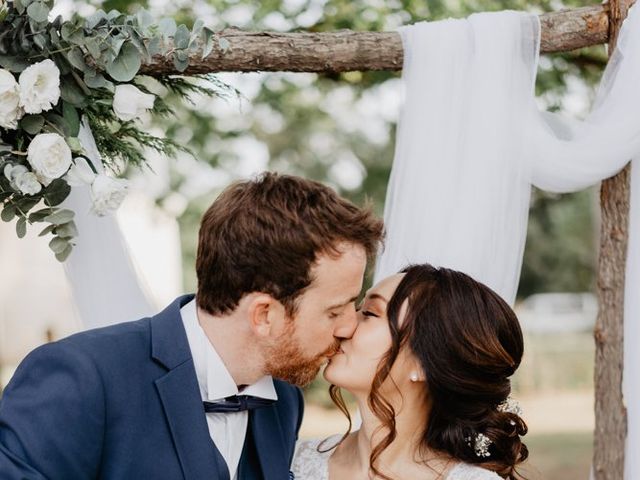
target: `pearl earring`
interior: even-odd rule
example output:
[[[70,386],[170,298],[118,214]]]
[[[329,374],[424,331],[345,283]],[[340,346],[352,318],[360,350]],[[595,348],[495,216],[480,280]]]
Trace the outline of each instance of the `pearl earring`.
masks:
[[[417,372],[416,374],[415,372],[411,374],[410,378],[412,382],[417,382],[419,378]]]

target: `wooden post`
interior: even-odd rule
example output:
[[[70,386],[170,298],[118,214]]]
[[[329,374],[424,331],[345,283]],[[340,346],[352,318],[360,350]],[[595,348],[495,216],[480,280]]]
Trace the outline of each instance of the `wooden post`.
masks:
[[[624,297],[626,253],[627,249],[630,178],[630,165],[614,177],[603,181],[600,192],[602,217],[600,251],[598,266],[598,292],[600,307],[594,333],[596,347],[595,370],[595,414],[596,418],[594,439],[593,472],[595,480],[620,480],[624,478],[624,460],[627,429],[627,419],[622,390],[624,351]],[[632,2],[628,0],[610,0],[609,39],[609,53],[613,52],[621,25]]]

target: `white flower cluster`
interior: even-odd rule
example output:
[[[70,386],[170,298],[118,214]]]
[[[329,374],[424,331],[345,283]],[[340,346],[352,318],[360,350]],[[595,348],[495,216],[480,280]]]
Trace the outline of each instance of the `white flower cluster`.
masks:
[[[46,59],[25,69],[20,75],[17,81],[12,73],[5,69],[0,69],[0,126],[9,129],[16,129],[19,121],[25,113],[36,114],[49,110],[58,102],[60,95],[60,73],[58,68],[52,60]]]
[[[41,192],[43,186],[48,186],[54,179],[63,178],[71,186],[89,185],[91,189],[92,212],[100,217],[118,209],[126,194],[127,186],[126,181],[112,178],[104,174],[97,174],[90,168],[86,159],[80,158],[72,159],[72,151],[63,137],[56,133],[40,133],[33,138],[27,148],[27,160],[33,171],[22,165],[6,165],[3,172],[13,188],[25,195],[35,195]],[[11,130],[17,129],[20,119],[26,114],[37,114],[50,110],[58,103],[60,96],[60,72],[53,60],[47,59],[25,69],[17,80],[11,72],[5,69],[0,69],[0,127]],[[117,85],[114,92],[113,109],[117,117],[123,121],[129,121],[137,119],[153,108],[155,96],[144,92],[130,84]]]
[[[104,174],[95,174],[89,165],[89,161],[83,158],[77,158],[75,163],[70,169],[65,178],[65,179],[70,186],[77,186],[88,185],[91,189],[92,206],[90,211],[99,216],[104,216],[118,209],[125,197],[127,192],[127,184],[126,180],[113,178]]]
[[[489,448],[492,442],[484,433],[479,433],[474,436],[474,438],[466,436],[465,440],[468,446],[473,449],[476,456],[482,458],[487,458],[491,456]]]

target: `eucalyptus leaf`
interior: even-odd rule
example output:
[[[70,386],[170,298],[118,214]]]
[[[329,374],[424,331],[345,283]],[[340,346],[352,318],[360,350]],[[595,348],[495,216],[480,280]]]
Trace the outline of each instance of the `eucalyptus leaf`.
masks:
[[[133,34],[130,38],[131,42],[135,45],[137,49],[141,54],[145,62],[149,62],[151,59],[151,57],[147,48],[143,40],[139,38],[136,34]]]
[[[64,180],[60,179],[56,179],[44,190],[44,199],[46,204],[50,206],[56,206],[63,202],[68,196],[71,190],[71,187]]]
[[[71,134],[70,127],[66,120],[62,116],[51,112],[45,113],[45,118],[48,123],[53,125],[55,128],[53,131],[64,136],[70,136]]]
[[[184,72],[188,66],[188,58],[185,60],[181,60],[177,54],[179,52],[174,52],[173,58],[173,62],[174,66],[178,72]]]
[[[63,117],[69,129],[69,135],[76,138],[79,132],[80,124],[80,118],[78,113],[75,107],[71,104],[67,102],[63,102]]]
[[[33,207],[39,203],[40,198],[35,196],[24,196],[15,202],[17,208],[23,213],[28,213]]]
[[[16,73],[21,72],[25,69],[30,65],[26,59],[21,57],[10,55],[0,55],[0,65],[1,67]]]
[[[118,56],[110,63],[106,66],[107,73],[115,80],[119,82],[129,82],[135,77],[141,65],[140,53],[134,45],[130,42],[126,42],[123,46]]]
[[[61,92],[61,96],[64,101],[69,103],[77,107],[81,107],[84,106],[86,97],[82,89],[78,86],[76,82],[71,80],[62,80],[60,87]]]
[[[123,36],[124,37],[116,37],[112,39],[111,44],[111,48],[114,58],[118,56],[120,52],[123,45],[127,39],[127,38]]]
[[[91,37],[86,39],[85,46],[90,55],[95,59],[100,58],[101,54],[101,49],[100,44],[96,38]]]
[[[203,46],[202,59],[206,58],[212,51],[214,47],[214,38],[215,34],[212,30],[208,28],[203,28]]]
[[[45,208],[32,213],[29,216],[29,222],[36,223],[34,222],[39,222],[43,221],[45,217],[52,213],[53,210],[50,208]]]
[[[200,35],[201,32],[204,27],[204,21],[200,19],[196,19],[193,25],[192,29],[192,33],[195,37],[196,36]]]
[[[109,83],[103,75],[99,73],[92,74],[85,72],[84,79],[85,84],[90,88],[95,89],[106,87]]]
[[[174,37],[174,47],[178,50],[184,49],[188,48],[189,44],[190,36],[190,32],[186,25],[182,24],[177,28]]]
[[[63,251],[55,254],[55,258],[59,261],[62,262],[66,261],[66,260],[72,251],[72,246],[71,244],[67,244],[67,245]]]
[[[33,40],[37,47],[38,46],[41,50],[45,50],[47,46],[47,38],[44,34],[40,33],[39,33],[35,35],[34,34]]]
[[[99,25],[99,24],[107,19],[106,13],[102,10],[99,10],[85,19],[85,27],[90,30],[92,30]]]
[[[74,216],[74,212],[70,210],[65,209],[61,209],[45,217],[43,221],[56,225],[62,225],[67,223],[73,220]]]
[[[165,41],[170,37],[174,36],[177,30],[177,26],[175,20],[171,18],[163,18],[158,22],[158,26],[160,31],[164,37]]]
[[[148,28],[154,23],[154,19],[150,12],[144,9],[142,9],[137,12],[136,17],[139,25],[143,30]]]
[[[67,136],[66,141],[68,145],[73,152],[79,153],[83,153],[85,151],[84,150],[80,141],[78,138],[73,136],[74,137],[68,137]]]
[[[41,23],[47,21],[50,10],[48,6],[43,2],[37,1],[30,4],[27,9],[28,16],[37,22]]]
[[[88,68],[88,67],[84,59],[84,55],[80,49],[75,47],[69,51],[66,55],[68,59],[72,66],[78,70],[83,71]]]
[[[25,5],[25,0],[14,0],[13,3],[14,9],[15,7],[17,11],[21,16],[25,11],[29,1],[27,1]]]
[[[154,37],[148,42],[147,47],[147,49],[149,53],[149,55],[153,56],[157,55],[162,52],[161,51],[161,38],[159,37]]]
[[[73,221],[72,221],[60,226],[56,229],[56,235],[62,238],[72,238],[78,235],[77,227]]]
[[[56,236],[49,242],[49,246],[52,251],[57,254],[62,252],[66,249],[69,244],[67,239],[64,239]]]
[[[189,56],[189,54],[187,50],[176,50],[175,54],[179,61],[183,62],[186,61],[188,62]]]
[[[14,206],[10,204],[6,205],[0,214],[0,217],[3,221],[8,222],[12,220],[15,216],[16,214],[16,210]]]
[[[40,236],[41,237],[53,232],[53,231],[56,227],[56,225],[50,225],[48,226],[42,230],[38,236]]]
[[[41,115],[27,115],[21,119],[20,124],[20,128],[24,129],[28,133],[32,135],[36,135],[41,131],[45,121],[44,117]]]
[[[27,225],[26,218],[24,217],[20,217],[16,223],[16,231],[18,238],[24,238],[27,232]]]
[[[108,12],[107,17],[108,20],[113,22],[121,18],[125,17],[125,15],[118,11],[114,9],[113,9]],[[115,22],[118,23],[123,23],[121,22]]]

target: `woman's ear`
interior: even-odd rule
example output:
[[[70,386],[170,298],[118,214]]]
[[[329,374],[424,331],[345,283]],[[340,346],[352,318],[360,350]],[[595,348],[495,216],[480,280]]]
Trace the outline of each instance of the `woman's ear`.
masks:
[[[426,382],[426,377],[420,363],[416,358],[412,356],[412,357],[409,361],[408,365],[409,369],[409,380],[413,383]]]

